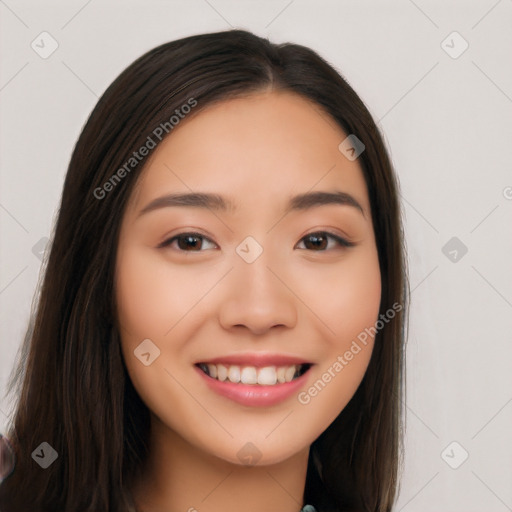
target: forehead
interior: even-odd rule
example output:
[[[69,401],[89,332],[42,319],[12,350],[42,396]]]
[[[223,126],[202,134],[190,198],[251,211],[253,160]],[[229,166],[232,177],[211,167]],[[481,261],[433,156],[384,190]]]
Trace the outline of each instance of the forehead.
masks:
[[[188,192],[196,191],[217,193],[230,198],[235,210],[251,204],[267,207],[292,195],[313,190],[342,190],[354,195],[368,212],[369,208],[366,186],[361,168],[357,161],[348,160],[338,147],[348,134],[318,105],[294,93],[273,91],[253,94],[247,97],[231,99],[209,105],[188,118],[184,118],[154,150],[139,179],[132,203],[132,209],[138,208],[159,195],[173,191]]]

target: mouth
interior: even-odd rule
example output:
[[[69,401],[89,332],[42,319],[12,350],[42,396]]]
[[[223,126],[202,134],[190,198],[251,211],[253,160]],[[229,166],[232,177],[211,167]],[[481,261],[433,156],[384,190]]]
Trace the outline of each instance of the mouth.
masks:
[[[274,365],[259,367],[248,365],[243,365],[201,362],[195,365],[205,374],[212,379],[222,382],[229,382],[235,384],[240,384],[258,386],[272,386],[291,382],[303,376],[310,368],[313,364],[309,363],[282,365],[278,366]]]

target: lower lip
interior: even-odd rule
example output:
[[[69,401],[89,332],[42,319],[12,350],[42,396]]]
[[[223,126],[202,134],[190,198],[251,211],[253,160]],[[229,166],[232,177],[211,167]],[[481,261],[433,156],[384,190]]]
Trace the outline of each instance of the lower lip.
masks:
[[[196,371],[204,378],[206,383],[211,390],[240,404],[253,407],[264,407],[274,405],[284,401],[297,392],[305,384],[311,367],[302,375],[290,382],[273,385],[250,385],[238,383],[233,383],[229,381],[220,381],[211,377],[206,374],[199,368],[195,366]]]

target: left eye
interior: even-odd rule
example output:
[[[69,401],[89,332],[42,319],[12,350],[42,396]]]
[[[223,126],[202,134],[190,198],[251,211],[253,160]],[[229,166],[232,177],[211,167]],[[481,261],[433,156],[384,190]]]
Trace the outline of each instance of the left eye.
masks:
[[[333,244],[343,247],[352,247],[354,244],[336,235],[322,231],[309,234],[302,238],[299,244],[304,242],[304,247],[297,247],[301,249],[312,250],[316,252],[320,252],[333,248]],[[216,244],[206,237],[198,233],[182,233],[162,242],[159,246],[160,248],[172,246],[176,240],[178,249],[183,252],[200,252],[203,247],[202,241],[206,241],[211,244],[215,248]],[[329,240],[333,242],[329,246]]]
[[[352,247],[354,244],[334,234],[322,231],[323,232],[319,232],[311,233],[302,238],[301,241],[310,241],[306,245],[306,249],[312,248],[316,252],[321,252],[333,247],[328,247],[329,245],[328,240],[334,240],[334,244],[339,246],[346,247]]]

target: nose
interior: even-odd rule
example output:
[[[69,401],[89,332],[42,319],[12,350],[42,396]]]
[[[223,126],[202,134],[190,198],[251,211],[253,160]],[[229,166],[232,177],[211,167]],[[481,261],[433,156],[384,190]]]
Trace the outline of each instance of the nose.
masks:
[[[282,327],[293,328],[297,321],[297,299],[290,288],[286,277],[281,269],[282,265],[272,264],[264,257],[265,252],[255,261],[249,264],[242,260],[237,261],[233,270],[229,275],[229,282],[225,288],[225,294],[222,298],[219,314],[219,322],[225,330],[232,330],[245,328],[255,335],[260,335],[275,327]]]

